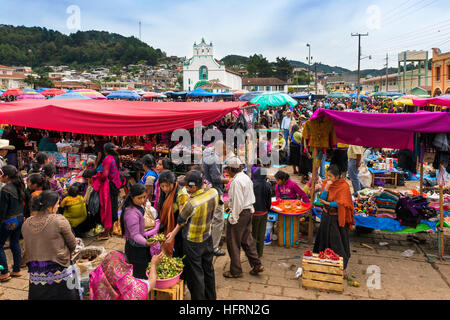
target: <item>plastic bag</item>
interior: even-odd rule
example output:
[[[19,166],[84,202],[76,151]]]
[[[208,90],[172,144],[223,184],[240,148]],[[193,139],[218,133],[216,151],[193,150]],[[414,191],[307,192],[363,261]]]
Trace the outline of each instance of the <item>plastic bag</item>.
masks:
[[[372,179],[372,175],[369,171],[366,165],[361,165],[360,169],[359,167],[359,172],[358,176],[361,182],[363,183],[364,187],[369,188],[371,187]]]
[[[100,210],[100,200],[98,192],[94,190],[93,189],[90,195],[89,200],[89,201],[87,205],[88,218],[91,219],[99,214]]]
[[[107,253],[106,249],[104,247],[96,246],[88,246],[81,250],[74,262],[75,266],[79,268],[81,278],[87,275],[92,271],[95,270],[96,267],[101,264]],[[89,257],[94,257],[91,261]]]
[[[410,249],[406,250],[401,254],[401,255],[405,257],[412,257],[415,251]]]

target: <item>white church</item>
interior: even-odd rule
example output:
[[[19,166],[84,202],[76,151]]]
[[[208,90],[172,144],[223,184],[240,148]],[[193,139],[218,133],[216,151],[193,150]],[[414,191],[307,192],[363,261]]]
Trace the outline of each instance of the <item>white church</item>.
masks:
[[[213,58],[213,46],[211,41],[208,45],[202,37],[201,43],[193,45],[193,57],[185,61],[183,68],[183,90],[187,91],[191,91],[201,86],[210,84],[210,86],[206,86],[205,90],[214,92],[235,91],[242,89],[242,79],[239,73],[233,71],[226,68],[224,63]]]

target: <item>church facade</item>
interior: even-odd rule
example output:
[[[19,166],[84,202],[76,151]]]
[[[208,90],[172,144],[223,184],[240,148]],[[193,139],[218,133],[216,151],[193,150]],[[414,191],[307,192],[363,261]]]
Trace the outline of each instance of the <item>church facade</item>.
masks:
[[[184,62],[183,71],[183,90],[187,91],[191,91],[201,86],[211,82],[220,84],[221,89],[212,90],[213,92],[234,91],[242,89],[242,79],[239,73],[233,71],[226,68],[223,62],[214,59],[212,42],[207,44],[204,39],[198,44],[194,43],[193,48],[193,57]]]

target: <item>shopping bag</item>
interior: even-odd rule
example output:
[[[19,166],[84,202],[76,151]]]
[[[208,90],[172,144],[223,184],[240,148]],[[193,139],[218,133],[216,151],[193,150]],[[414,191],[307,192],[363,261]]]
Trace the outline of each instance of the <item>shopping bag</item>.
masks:
[[[359,173],[358,176],[360,180],[363,184],[365,188],[367,188],[371,187],[372,177],[372,175],[368,169],[366,165],[361,165],[359,169]]]

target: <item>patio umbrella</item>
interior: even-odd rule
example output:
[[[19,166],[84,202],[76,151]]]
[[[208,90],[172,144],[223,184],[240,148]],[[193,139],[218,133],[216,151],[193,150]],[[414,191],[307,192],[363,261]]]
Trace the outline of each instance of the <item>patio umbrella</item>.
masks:
[[[250,92],[243,95],[239,98],[239,100],[244,101],[249,101],[255,97],[260,95],[263,93],[258,91],[252,91],[254,92]]]
[[[102,94],[106,96],[114,91],[101,91],[101,95]]]
[[[51,100],[75,100],[92,99],[84,95],[78,94],[80,93],[70,92],[72,93],[61,94],[63,95],[58,95],[50,99]]]
[[[79,90],[74,90],[71,92],[75,92],[88,97],[89,98],[94,99],[98,99],[103,100],[107,98],[99,92],[95,91],[96,90],[84,89],[77,89]]]
[[[4,94],[1,95],[7,96],[11,95],[14,96],[18,96],[24,93],[24,90],[17,88],[13,88],[15,89],[9,89],[2,93]]]
[[[289,94],[292,98],[297,99],[308,99],[310,96],[310,94],[302,93],[297,93],[293,94]]]
[[[269,107],[277,107],[287,105],[291,107],[298,105],[298,102],[288,95],[284,93],[276,92],[267,92],[257,96],[250,100],[250,103],[258,105],[258,109],[265,110]]]
[[[41,93],[41,92],[49,89],[51,88],[41,88],[34,90],[39,93]]]
[[[17,100],[34,99],[46,99],[45,96],[42,95],[36,92],[28,91],[30,92],[25,92],[17,97]]]
[[[237,96],[241,96],[247,93],[249,93],[249,91],[247,90],[239,90],[232,93],[234,94],[232,95]]]
[[[357,98],[357,93],[350,93],[349,96],[351,98]],[[360,97],[363,98],[368,98],[368,96],[361,93],[360,92]]]
[[[328,98],[350,98],[349,94],[345,93],[346,92],[335,91],[330,93],[325,97]]]
[[[198,88],[194,90],[189,92],[187,95],[189,96],[200,97],[208,97],[215,96],[215,94],[207,91],[201,88]]]
[[[146,99],[159,97],[163,94],[161,93],[151,92],[148,92],[144,93],[142,97]]]
[[[40,92],[41,95],[48,96],[54,96],[63,94],[68,93],[64,90],[63,90],[55,88],[50,88],[52,89],[47,89]]]
[[[133,91],[129,90],[118,90],[109,94],[106,98],[111,99],[115,98],[122,99],[127,99],[140,100],[141,98],[141,96]]]

